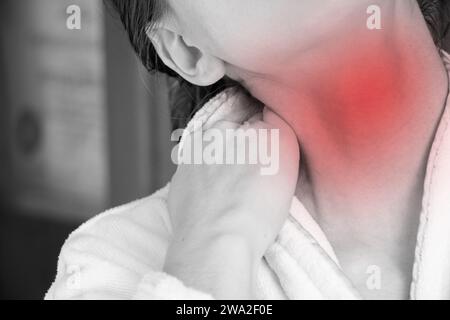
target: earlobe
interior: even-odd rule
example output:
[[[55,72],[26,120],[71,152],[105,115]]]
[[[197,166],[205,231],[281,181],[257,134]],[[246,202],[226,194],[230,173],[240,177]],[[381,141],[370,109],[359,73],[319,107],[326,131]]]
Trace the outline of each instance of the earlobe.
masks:
[[[196,46],[187,44],[183,36],[163,27],[157,27],[146,32],[155,47],[159,57],[164,63],[167,66],[177,73],[186,80],[196,85],[203,86],[207,86],[213,84],[225,76],[225,66],[223,61],[209,54]]]

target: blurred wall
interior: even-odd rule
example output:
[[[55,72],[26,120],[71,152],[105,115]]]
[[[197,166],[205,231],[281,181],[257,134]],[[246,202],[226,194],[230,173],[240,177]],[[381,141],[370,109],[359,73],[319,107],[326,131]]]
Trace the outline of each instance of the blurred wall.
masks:
[[[66,28],[66,7],[74,1],[40,0],[36,1],[24,0],[14,1],[6,0],[8,15],[2,22],[3,56],[8,87],[7,96],[9,113],[10,133],[9,150],[12,166],[9,196],[6,200],[25,209],[40,209],[63,219],[85,219],[91,212],[100,210],[107,206],[108,188],[108,163],[107,154],[105,77],[104,29],[100,1],[77,1],[82,9],[82,30],[70,30]]]
[[[104,9],[102,0],[2,0],[0,6],[0,272],[0,298],[42,298],[55,274],[57,255],[65,238],[79,224],[104,210],[148,195],[167,183],[174,170],[170,160],[171,145],[167,85],[167,79],[162,76],[151,76],[143,69],[132,51],[118,19]],[[66,7],[74,4],[81,8],[81,30],[68,30]]]

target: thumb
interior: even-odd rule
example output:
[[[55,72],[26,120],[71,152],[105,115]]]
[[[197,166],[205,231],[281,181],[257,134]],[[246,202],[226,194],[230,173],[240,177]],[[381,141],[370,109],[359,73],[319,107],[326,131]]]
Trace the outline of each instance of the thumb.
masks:
[[[278,147],[279,153],[279,173],[286,178],[290,180],[293,179],[297,181],[300,164],[300,146],[296,134],[290,125],[281,117],[270,109],[265,107],[263,112],[262,121],[265,127],[279,131]]]

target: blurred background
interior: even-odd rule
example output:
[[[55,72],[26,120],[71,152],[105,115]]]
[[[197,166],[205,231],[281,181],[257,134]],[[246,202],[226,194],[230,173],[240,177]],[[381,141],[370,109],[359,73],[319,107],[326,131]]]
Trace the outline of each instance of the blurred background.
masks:
[[[110,10],[104,8],[103,0],[0,0],[0,299],[42,299],[55,276],[58,253],[67,235],[83,222],[106,209],[146,196],[165,185],[174,171],[170,158],[171,149],[168,98],[168,80],[162,76],[149,75],[141,66],[134,54],[119,21]],[[66,12],[69,5],[77,5],[81,10],[81,29],[70,30],[66,24],[70,15]]]

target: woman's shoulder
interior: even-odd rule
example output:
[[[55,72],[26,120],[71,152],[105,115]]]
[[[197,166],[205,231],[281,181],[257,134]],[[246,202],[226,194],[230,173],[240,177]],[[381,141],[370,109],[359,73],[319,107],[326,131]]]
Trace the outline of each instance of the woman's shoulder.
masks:
[[[169,186],[168,185],[149,196],[108,210],[90,219],[79,227],[69,236],[68,240],[81,233],[102,235],[107,236],[113,233],[121,233],[125,232],[130,228],[137,227],[141,229],[153,228],[157,226],[164,228],[169,234],[171,231],[170,221],[167,208],[167,198]]]
[[[157,244],[161,245],[168,240],[172,232],[170,220],[167,207],[167,197],[169,185],[147,197],[113,208],[106,211],[96,216],[83,224],[73,232],[70,235],[66,241],[66,245],[69,243],[77,245],[78,249],[82,250],[92,246],[92,242],[101,243],[106,243],[110,246],[114,246],[130,252],[139,250],[144,251],[148,250],[155,251],[151,246]]]
[[[150,196],[106,211],[86,222],[69,235],[63,246],[58,259],[57,274],[55,281],[46,297],[72,298],[94,292],[92,286],[104,292],[119,293],[124,295],[118,298],[128,298],[141,278],[151,270],[158,271],[162,270],[165,256],[172,232],[167,206],[168,185]],[[121,290],[109,288],[120,284]]]

